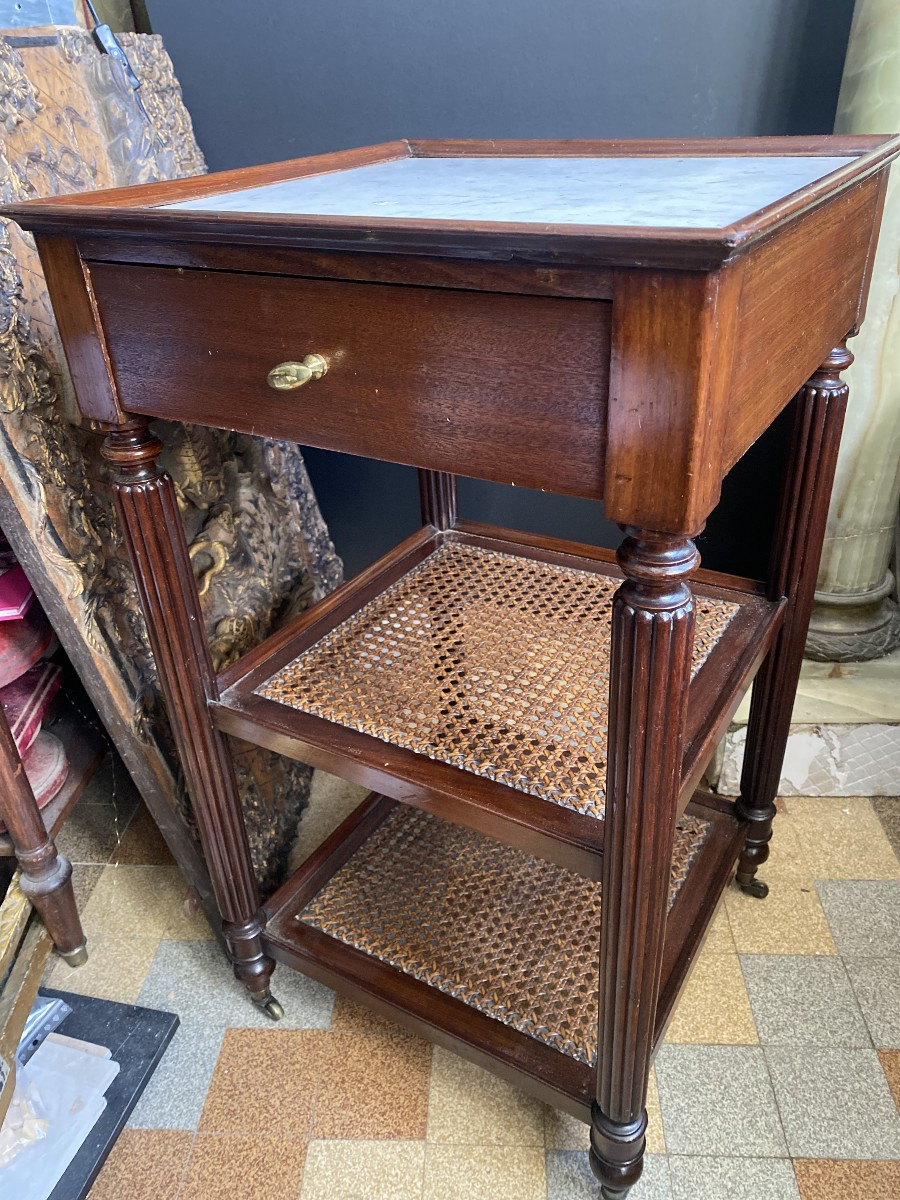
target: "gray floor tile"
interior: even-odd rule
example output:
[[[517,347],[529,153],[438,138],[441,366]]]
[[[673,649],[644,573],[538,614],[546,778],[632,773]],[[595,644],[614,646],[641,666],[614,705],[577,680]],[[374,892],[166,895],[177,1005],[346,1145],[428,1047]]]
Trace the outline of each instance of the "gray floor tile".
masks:
[[[278,968],[273,979],[273,991],[284,1007],[285,1015],[281,1022],[275,1023],[253,1005],[244,987],[235,981],[224,953],[216,942],[208,940],[165,940],[160,943],[139,996],[139,1004],[175,1012],[183,1019],[204,1022],[211,1027],[223,1028],[229,1026],[291,1029],[326,1028],[330,1026],[333,996],[330,989],[286,968]]]
[[[664,1045],[655,1062],[666,1143],[670,1154],[755,1157],[787,1157],[787,1150],[763,1053],[761,1047]]]
[[[74,864],[103,865],[107,863],[124,834],[136,810],[136,802],[118,803],[85,803],[83,798],[76,804],[56,839],[58,850]]]
[[[283,965],[278,965],[272,979],[271,991],[284,1008],[284,1017],[276,1023],[252,1003],[246,989],[235,982],[231,984],[232,1006],[228,1022],[230,1026],[281,1029],[326,1029],[330,1027],[335,995],[331,989]]]
[[[128,1121],[129,1128],[192,1130],[197,1128],[224,1036],[224,1026],[210,1026],[203,1021],[187,1019],[179,1026],[161,1061]]]
[[[78,804],[111,804],[117,807],[121,812],[134,811],[141,802],[140,794],[121,758],[113,751],[109,751],[86,787]]]
[[[817,882],[816,887],[839,953],[846,957],[882,957],[893,954],[900,954],[900,881],[839,881],[829,880]]]
[[[764,1044],[866,1047],[871,1045],[869,1034],[842,961],[836,956],[749,956],[741,956],[741,964],[760,1040]]]
[[[72,881],[76,904],[80,913],[83,913],[92,893],[102,874],[104,867],[99,864],[74,864],[72,870]]]
[[[755,1197],[759,1200],[801,1200],[792,1165],[789,1159],[765,1159],[690,1157],[670,1156],[669,1165],[673,1200],[734,1200],[743,1195]]]
[[[900,957],[876,959],[847,959],[846,968],[876,1049],[900,1049]]]
[[[900,1159],[900,1118],[875,1051],[871,1049],[850,1049],[819,1047],[813,1052],[804,1048],[770,1047],[764,1048],[791,1156],[797,1158],[872,1159]]]
[[[547,1200],[599,1200],[599,1185],[590,1168],[587,1153],[582,1151],[549,1151],[546,1156],[547,1176]],[[629,1194],[628,1200],[672,1200],[666,1157],[661,1155],[646,1155],[642,1177]]]
[[[237,986],[231,976],[231,970],[223,951],[216,942],[208,940],[162,940],[159,945],[138,997],[138,1004],[174,1012],[182,1019],[223,1029],[228,1025],[233,1002],[232,989]]]

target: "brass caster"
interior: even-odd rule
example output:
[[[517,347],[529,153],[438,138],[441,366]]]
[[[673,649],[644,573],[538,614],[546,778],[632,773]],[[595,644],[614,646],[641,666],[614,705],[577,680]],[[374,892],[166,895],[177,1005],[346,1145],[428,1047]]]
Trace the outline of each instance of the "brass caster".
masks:
[[[269,991],[255,994],[251,993],[251,997],[255,1005],[267,1014],[266,1015],[273,1021],[280,1021],[284,1015],[284,1010],[281,1004],[273,997]]]
[[[68,952],[57,950],[58,955],[72,968],[77,968],[85,965],[88,960],[88,950],[85,942],[80,947]]]
[[[750,896],[755,898],[762,899],[768,895],[769,891],[768,885],[754,876],[742,880],[739,874],[736,878],[736,882],[741,891]]]

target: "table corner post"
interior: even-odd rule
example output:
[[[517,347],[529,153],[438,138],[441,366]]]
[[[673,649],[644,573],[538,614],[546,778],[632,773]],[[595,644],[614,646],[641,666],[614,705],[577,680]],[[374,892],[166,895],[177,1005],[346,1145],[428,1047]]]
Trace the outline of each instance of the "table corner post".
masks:
[[[247,987],[254,1002],[276,1020],[283,1012],[271,995],[269,985],[275,963],[264,951],[259,897],[232,759],[225,739],[212,722],[209,703],[217,697],[218,690],[174,486],[169,475],[157,465],[162,443],[150,429],[148,417],[128,415],[122,424],[104,426],[103,457],[113,465],[115,499],[124,541],[134,573],[172,731],[223,923],[223,931],[236,978]]]
[[[590,1162],[608,1200],[621,1200],[641,1175],[647,1122],[646,1099],[663,954],[669,885],[693,644],[694,602],[688,578],[700,560],[692,538],[629,528],[618,555],[625,577],[613,604],[610,674],[609,735],[603,875],[603,916],[601,928],[597,1097],[592,1109]]]
[[[430,525],[441,531],[449,530],[456,524],[458,504],[457,478],[455,474],[423,468],[418,468],[421,513],[423,524]]]
[[[769,598],[787,600],[784,622],[754,681],[739,795],[736,805],[736,814],[748,823],[747,838],[738,864],[737,883],[747,894],[763,899],[769,887],[757,878],[758,869],[768,858],[778,787],[785,755],[821,555],[849,388],[840,376],[854,361],[845,339],[832,350],[794,399],[794,422],[768,582]]]

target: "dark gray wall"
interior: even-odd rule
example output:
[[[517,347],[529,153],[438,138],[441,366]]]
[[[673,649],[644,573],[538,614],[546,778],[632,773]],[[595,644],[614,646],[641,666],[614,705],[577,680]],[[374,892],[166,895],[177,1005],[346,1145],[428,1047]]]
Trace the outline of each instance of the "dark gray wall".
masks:
[[[150,19],[168,47],[211,169],[223,169],[410,136],[516,137],[695,136],[828,132],[832,124],[854,0],[487,0],[161,0],[148,0]],[[417,524],[414,472],[311,450],[307,460],[326,516],[349,571],[357,570]],[[761,507],[759,481],[771,476],[780,451],[777,436],[758,446],[736,470],[702,545],[705,561],[722,569],[760,571],[769,508]],[[467,516],[614,545],[619,534],[601,519],[600,506],[466,481],[461,491]]]

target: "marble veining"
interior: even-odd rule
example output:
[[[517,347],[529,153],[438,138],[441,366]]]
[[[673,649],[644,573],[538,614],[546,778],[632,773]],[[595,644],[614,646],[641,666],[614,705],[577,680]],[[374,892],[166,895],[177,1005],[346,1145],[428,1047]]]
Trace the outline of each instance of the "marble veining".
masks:
[[[717,228],[731,224],[846,165],[850,157],[710,157],[573,158],[416,158],[404,159],[226,193],[163,206],[181,210],[437,220],[679,228]]]

